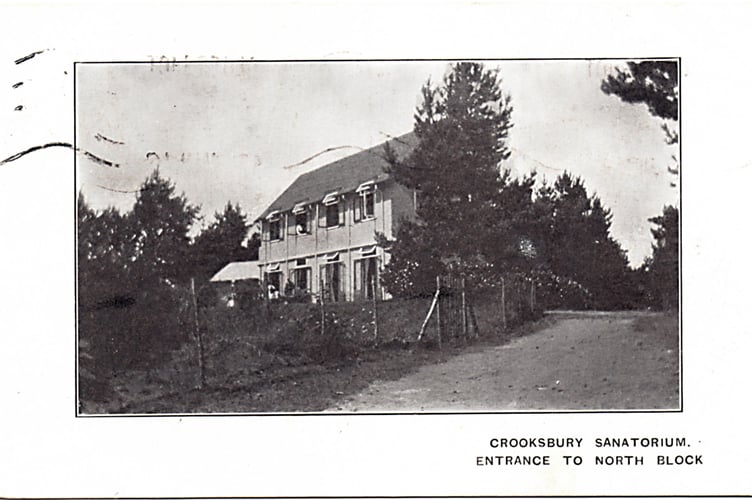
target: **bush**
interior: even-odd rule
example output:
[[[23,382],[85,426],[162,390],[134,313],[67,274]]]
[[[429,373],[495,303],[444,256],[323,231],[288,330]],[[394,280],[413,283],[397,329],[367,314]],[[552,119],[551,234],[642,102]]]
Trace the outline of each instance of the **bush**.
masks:
[[[591,292],[575,280],[557,275],[551,272],[545,271],[540,271],[533,274],[533,278],[537,284],[539,301],[545,308],[550,309],[562,308],[579,310],[592,308],[593,298]]]
[[[79,343],[88,346],[88,353],[93,359],[91,365],[95,376],[110,376],[125,369],[146,368],[158,365],[187,340],[192,327],[192,303],[188,291],[163,285],[146,288],[135,292],[107,296],[85,307],[82,303],[79,321]]]
[[[280,304],[276,309],[284,313],[280,315],[281,323],[277,323],[261,346],[263,350],[276,354],[294,357],[301,356],[312,362],[322,364],[333,362],[349,361],[355,359],[361,350],[356,338],[356,321],[344,321],[336,312],[330,310],[325,313],[323,333],[321,322],[321,308],[315,305],[292,304],[288,305]]]

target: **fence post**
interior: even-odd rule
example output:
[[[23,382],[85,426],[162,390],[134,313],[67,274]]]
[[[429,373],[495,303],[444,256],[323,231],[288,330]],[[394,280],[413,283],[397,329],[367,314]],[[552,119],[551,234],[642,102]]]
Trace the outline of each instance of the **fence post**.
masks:
[[[440,295],[441,287],[441,279],[438,274],[436,278],[437,289],[436,293],[438,298],[436,305],[437,319],[437,325],[438,345],[441,350],[442,345],[441,318],[441,310],[440,303],[441,299]]]
[[[374,278],[371,283],[372,293],[373,320],[374,324],[374,340],[378,340],[379,333],[378,318],[377,306],[376,289],[376,281]]]
[[[424,334],[429,321],[437,304],[439,296],[439,291],[438,288],[434,294],[428,313],[422,324],[417,340],[420,341]]]
[[[461,315],[462,323],[462,338],[467,340],[467,301],[465,298],[465,278],[462,278],[460,285],[462,288],[462,311]]]
[[[530,284],[530,308],[531,318],[534,314],[534,282],[531,277]]]
[[[203,388],[205,382],[204,363],[204,357],[203,348],[199,324],[197,300],[195,289],[195,279],[191,277],[191,293],[194,317],[194,334],[197,342],[198,350],[198,362],[200,379],[199,377],[199,389]]]
[[[475,337],[478,338],[480,334],[480,333],[473,305],[471,303],[469,306],[469,313],[471,322],[472,322],[475,333]]]
[[[321,335],[324,336],[325,332],[325,317],[324,294],[323,279],[320,279],[319,288],[320,303],[321,319]]]
[[[501,302],[502,322],[503,330],[506,331],[507,329],[506,306],[505,285],[505,280],[502,276],[501,281]]]

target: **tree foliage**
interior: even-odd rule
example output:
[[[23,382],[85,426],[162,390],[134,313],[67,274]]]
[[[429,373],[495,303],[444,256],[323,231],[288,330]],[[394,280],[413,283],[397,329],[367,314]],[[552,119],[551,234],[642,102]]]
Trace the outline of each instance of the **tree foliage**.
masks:
[[[677,121],[679,113],[678,63],[674,61],[627,62],[627,70],[617,69],[615,75],[608,76],[602,83],[601,88],[605,93],[619,96],[623,101],[631,103],[645,103],[652,115],[665,120]],[[663,208],[663,214],[648,220],[658,227],[651,230],[655,240],[652,255],[637,273],[642,287],[646,292],[652,305],[666,309],[674,309],[678,307],[679,240],[678,230],[679,210],[672,205]],[[663,129],[666,134],[668,144],[677,144],[679,134],[664,122]],[[675,157],[676,166],[667,168],[674,176],[679,174],[678,162]]]
[[[617,68],[614,74],[608,76],[602,81],[601,88],[604,93],[617,96],[626,103],[642,103],[646,104],[650,113],[658,118],[676,121],[678,117],[678,65],[677,61],[659,60],[652,61],[627,62],[627,69]]]
[[[587,289],[592,297],[592,305],[598,308],[611,309],[633,305],[636,300],[632,284],[628,277],[628,260],[624,251],[616,240],[610,234],[612,219],[612,212],[604,206],[598,196],[589,195],[582,179],[565,172],[557,178],[549,195],[552,212],[547,255],[549,269],[558,276],[565,277],[575,281]]]
[[[650,230],[655,240],[652,246],[652,254],[643,267],[647,275],[648,286],[653,304],[663,309],[674,310],[678,308],[679,294],[679,212],[677,208],[669,205],[664,207],[661,215],[648,219],[655,227]]]
[[[396,181],[418,192],[417,223],[404,225],[393,247],[392,275],[399,275],[398,266],[406,266],[403,270],[411,274],[414,285],[433,282],[435,272],[451,262],[467,266],[487,261],[489,237],[502,183],[501,162],[509,156],[507,137],[512,126],[511,117],[512,109],[510,97],[502,93],[499,73],[476,63],[458,63],[451,66],[441,85],[436,87],[429,80],[422,88],[422,103],[416,108],[414,130],[419,143],[408,157],[400,161],[387,152]]]
[[[186,265],[190,260],[190,238],[189,233],[199,213],[199,207],[190,204],[184,194],[176,194],[174,183],[160,176],[159,171],[155,170],[142,184],[129,217],[134,273],[133,277],[143,282],[159,281],[172,284],[182,282],[189,278],[190,267]]]
[[[192,244],[190,233],[197,219],[199,209],[188,202],[184,194],[177,193],[175,185],[156,170],[142,183],[130,212],[122,213],[111,207],[101,211],[93,210],[80,193],[77,208],[78,252],[78,286],[80,358],[88,373],[95,373],[99,380],[105,380],[123,369],[158,362],[187,340],[194,324],[189,280],[194,277],[207,278],[216,266],[228,259],[251,258],[253,250],[258,251],[258,236],[246,247],[240,246],[247,233],[246,219],[239,206],[228,204],[222,214],[216,214],[214,222]],[[87,384],[88,390],[102,385]]]
[[[589,196],[582,180],[565,172],[551,186],[544,182],[538,185],[536,173],[514,178],[502,163],[511,154],[508,143],[512,109],[510,97],[502,92],[499,74],[476,63],[460,63],[452,66],[439,88],[429,82],[422,89],[422,102],[416,110],[414,130],[419,143],[407,158],[399,160],[387,148],[387,157],[398,182],[418,191],[417,221],[402,223],[394,242],[380,242],[390,250],[391,259],[383,275],[388,291],[399,296],[431,293],[437,275],[457,268],[492,283],[504,274],[521,273],[537,281],[545,281],[546,290],[577,299],[575,304],[611,308],[621,307],[633,299],[631,293],[626,293],[628,264],[625,253],[610,234],[612,215],[597,196]],[[563,295],[553,301],[565,302]]]
[[[257,235],[246,243],[250,226],[246,215],[241,209],[239,205],[228,202],[222,212],[215,213],[213,222],[200,233],[195,239],[192,250],[194,257],[194,275],[204,280],[208,279],[229,262],[237,261],[254,260],[258,258],[258,249],[260,245],[260,241]]]

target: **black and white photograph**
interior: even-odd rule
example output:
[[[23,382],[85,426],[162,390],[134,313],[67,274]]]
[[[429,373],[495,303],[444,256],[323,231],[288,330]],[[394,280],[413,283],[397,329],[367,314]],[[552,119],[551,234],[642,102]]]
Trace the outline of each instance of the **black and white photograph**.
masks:
[[[748,142],[752,67],[744,62],[752,11],[746,2],[700,2],[326,1],[6,3],[0,4],[0,194],[0,498],[273,499],[328,498],[625,498],[742,497],[752,492],[749,420],[749,254],[747,213],[752,171]]]
[[[501,60],[190,61],[78,62],[75,67],[77,306],[77,411],[79,415],[314,413],[422,413],[608,411],[681,411],[680,287],[680,59],[591,59]]]

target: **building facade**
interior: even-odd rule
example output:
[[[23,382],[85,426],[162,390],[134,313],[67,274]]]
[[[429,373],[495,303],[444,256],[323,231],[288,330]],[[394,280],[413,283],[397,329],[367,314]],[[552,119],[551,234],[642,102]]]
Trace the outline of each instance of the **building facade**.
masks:
[[[387,171],[388,164],[384,157],[384,143],[299,176],[259,217],[262,239],[259,255],[259,269],[265,289],[271,294],[311,296],[331,302],[387,298],[378,278],[389,256],[376,243],[377,232],[393,239],[401,220],[415,218],[415,193],[396,182]],[[412,133],[388,142],[398,157],[403,157],[413,148],[416,141]]]

